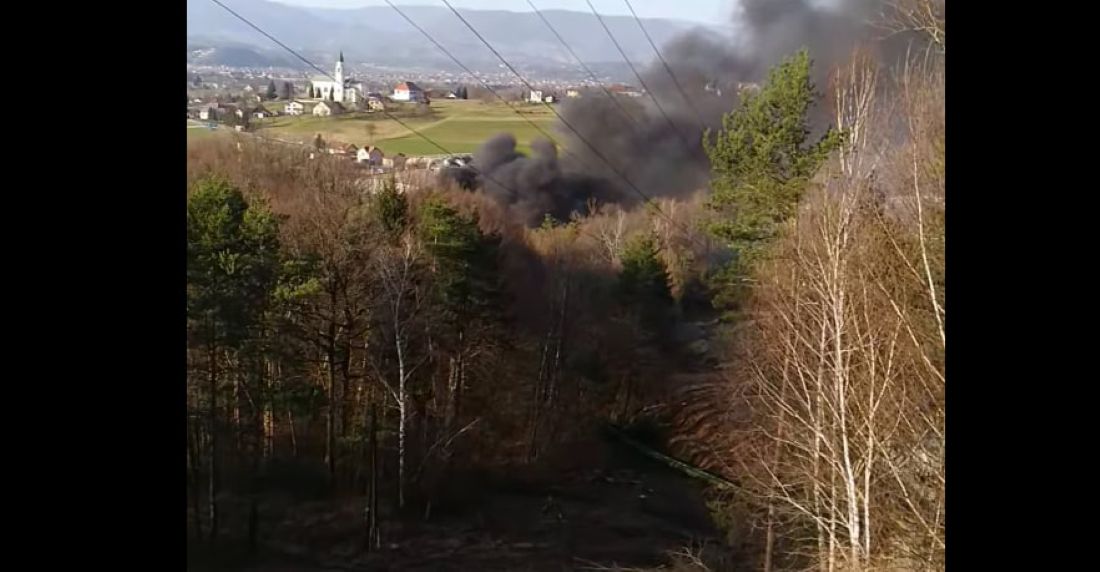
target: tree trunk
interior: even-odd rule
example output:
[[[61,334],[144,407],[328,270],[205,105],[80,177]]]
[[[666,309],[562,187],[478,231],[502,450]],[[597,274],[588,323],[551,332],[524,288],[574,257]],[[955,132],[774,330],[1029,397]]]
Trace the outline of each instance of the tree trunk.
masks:
[[[273,401],[272,394],[276,384],[276,369],[274,363],[266,359],[268,373],[267,380],[267,387],[263,397],[263,416],[262,420],[263,430],[263,458],[267,460],[273,457],[274,451],[274,444],[276,429],[276,422],[273,407]]]
[[[376,407],[373,403],[370,408],[369,419],[369,484],[367,504],[367,531],[366,548],[368,552],[380,547],[380,537],[378,527],[378,466],[377,443],[377,418]]]
[[[293,415],[288,404],[286,412],[291,444],[292,455],[296,460],[298,457],[298,449],[296,437],[295,425]]]
[[[335,358],[336,340],[335,342],[336,330],[335,318],[329,320],[328,333],[327,361],[328,393],[328,408],[326,419],[325,461],[328,466],[330,484],[335,484],[336,475],[335,450],[335,420],[338,413],[337,409],[336,388],[336,372],[337,364]],[[335,296],[333,294],[331,310],[335,313]]]
[[[199,542],[203,537],[201,506],[199,497],[201,490],[201,472],[200,468],[201,450],[200,440],[201,434],[191,419],[190,413],[188,417],[187,438],[189,467],[190,471],[190,493],[191,509],[194,517],[195,537]]]
[[[398,507],[403,508],[405,504],[405,475],[407,432],[407,405],[406,380],[406,367],[403,349],[403,341],[401,335],[397,333],[395,340],[398,362],[398,391],[397,402],[399,418],[398,439]]]
[[[218,534],[218,520],[217,497],[218,493],[217,432],[217,349],[216,342],[211,342],[209,356],[209,383],[210,401],[209,420],[210,430],[209,457],[208,464],[209,468],[208,483],[208,515],[210,530],[209,538],[212,544],[216,539]]]

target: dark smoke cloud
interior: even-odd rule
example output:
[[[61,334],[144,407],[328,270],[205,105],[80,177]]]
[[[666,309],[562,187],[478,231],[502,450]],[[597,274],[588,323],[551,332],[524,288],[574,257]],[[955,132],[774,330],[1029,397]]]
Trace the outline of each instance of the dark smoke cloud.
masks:
[[[532,156],[528,157],[516,150],[516,139],[510,134],[500,134],[487,141],[474,153],[473,160],[474,170],[454,168],[443,174],[460,182],[474,178],[484,193],[509,208],[511,212],[529,226],[539,225],[547,214],[560,221],[566,221],[573,212],[585,213],[590,198],[602,203],[621,203],[629,201],[618,186],[606,178],[582,173],[563,172],[555,144],[542,138],[532,142]]]
[[[560,106],[563,117],[580,135],[563,125],[558,126],[569,153],[560,159],[550,143],[541,141],[530,159],[517,152],[512,136],[499,136],[485,143],[475,156],[474,165],[505,185],[482,180],[486,192],[511,207],[530,224],[537,224],[546,212],[561,220],[572,210],[583,211],[587,198],[630,205],[636,203],[639,195],[614,171],[624,174],[634,186],[651,198],[685,196],[705,186],[710,170],[702,145],[704,129],[719,130],[722,115],[736,107],[739,85],[763,82],[770,68],[803,47],[814,61],[814,82],[823,89],[830,70],[848,57],[858,44],[875,49],[881,63],[894,63],[914,39],[899,35],[883,41],[872,22],[883,10],[884,0],[834,0],[830,2],[803,0],[739,0],[733,16],[738,36],[733,40],[705,30],[694,30],[661,47],[661,52],[679,83],[679,87],[658,60],[642,72],[642,79],[668,117],[661,114],[649,97],[630,98],[587,95],[578,99],[568,99]],[[814,120],[822,129],[827,121],[824,108]]]

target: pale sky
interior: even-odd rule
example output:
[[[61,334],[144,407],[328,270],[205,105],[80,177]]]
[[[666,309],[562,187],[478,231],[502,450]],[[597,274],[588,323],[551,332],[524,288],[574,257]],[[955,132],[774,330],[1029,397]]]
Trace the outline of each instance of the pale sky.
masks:
[[[734,0],[629,0],[639,17],[668,18],[720,25],[729,23]],[[448,0],[457,8],[506,10],[520,12],[531,12],[526,0]],[[385,4],[384,0],[272,0],[285,4],[316,7],[349,8]],[[584,0],[531,0],[540,9],[565,9],[589,13],[590,9]],[[601,15],[631,15],[623,0],[591,0]],[[437,0],[392,0],[396,5],[431,5],[446,7]]]

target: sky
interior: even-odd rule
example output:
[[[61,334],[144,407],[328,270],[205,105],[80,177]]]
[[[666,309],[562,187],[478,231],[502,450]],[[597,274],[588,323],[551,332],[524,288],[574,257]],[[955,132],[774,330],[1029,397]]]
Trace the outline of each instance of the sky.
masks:
[[[710,24],[724,24],[729,22],[734,0],[630,0],[631,4],[639,17],[677,19]],[[449,0],[456,8],[489,9],[530,12],[527,0]],[[314,7],[351,8],[374,5],[385,5],[384,0],[272,0],[285,4]],[[585,0],[530,0],[540,9],[564,9],[586,12],[590,10]],[[601,15],[631,15],[623,0],[591,0]],[[392,0],[397,5],[444,5],[437,0]]]

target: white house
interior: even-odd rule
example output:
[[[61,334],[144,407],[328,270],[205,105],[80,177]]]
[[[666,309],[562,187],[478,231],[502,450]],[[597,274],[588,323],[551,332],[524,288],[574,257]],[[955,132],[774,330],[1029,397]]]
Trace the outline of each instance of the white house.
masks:
[[[568,89],[566,92],[566,97],[572,98],[576,98],[581,96],[581,94],[579,90],[575,89]]]
[[[358,150],[356,157],[356,161],[359,163],[366,164],[372,166],[378,166],[383,164],[384,156],[383,152],[377,147],[372,145],[368,145]]]
[[[339,103],[328,101],[321,101],[314,106],[312,114],[319,117],[325,117],[340,114],[344,112],[343,106]]]
[[[541,103],[544,101],[543,94],[542,90],[531,90],[529,97],[529,101],[532,103]]]
[[[213,104],[201,108],[199,112],[199,119],[211,121],[216,120],[224,114],[225,109],[218,104]]]
[[[426,101],[425,95],[423,90],[412,81],[399,83],[395,88],[391,99],[398,101],[422,102]]]
[[[306,108],[304,104],[298,101],[291,101],[284,106],[284,114],[294,116],[299,116],[304,113]]]
[[[379,96],[369,95],[367,99],[367,109],[369,112],[380,111],[384,111],[385,105],[383,99]]]
[[[343,103],[356,104],[363,98],[363,84],[359,81],[345,77],[343,68],[344,57],[341,51],[338,61],[336,62],[332,81],[324,77],[314,78],[311,82],[311,87],[315,98]]]

